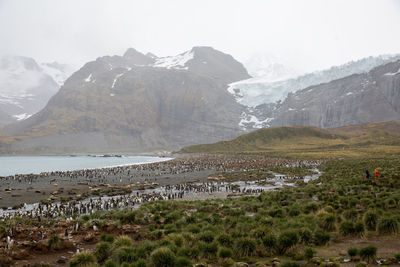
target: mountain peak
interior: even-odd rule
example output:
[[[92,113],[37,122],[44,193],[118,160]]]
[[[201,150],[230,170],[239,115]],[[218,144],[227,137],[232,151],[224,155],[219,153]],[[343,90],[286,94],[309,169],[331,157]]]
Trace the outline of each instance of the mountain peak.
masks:
[[[209,46],[194,46],[189,52],[193,55],[193,59],[187,62],[186,66],[191,70],[206,75],[217,78],[219,80],[224,84],[228,84],[237,81],[239,77],[241,80],[251,78],[244,66],[239,62],[232,56],[228,54],[222,52]]]
[[[219,51],[210,46],[195,46],[190,50],[194,52],[197,51]]]
[[[148,57],[156,59],[157,58],[158,58],[156,55],[150,52],[146,52],[148,53],[144,54]]]
[[[131,64],[136,65],[148,65],[153,64],[155,60],[154,59],[153,57],[144,54],[140,52],[133,48],[128,48],[126,52],[123,55],[124,58],[128,60]]]
[[[160,67],[170,69],[186,70],[210,77],[214,78],[224,85],[240,80],[247,79],[251,77],[241,63],[236,60],[230,55],[224,53],[209,46],[196,46],[191,49],[175,56],[160,57],[155,59],[154,67]]]
[[[215,55],[225,55],[233,58],[231,55],[227,54],[224,53],[210,46],[194,46],[189,52],[193,53],[196,57],[200,57],[210,55],[210,56]]]
[[[134,48],[131,47],[127,49],[123,55],[123,57],[130,57],[132,55],[139,54],[143,55],[143,54]]]

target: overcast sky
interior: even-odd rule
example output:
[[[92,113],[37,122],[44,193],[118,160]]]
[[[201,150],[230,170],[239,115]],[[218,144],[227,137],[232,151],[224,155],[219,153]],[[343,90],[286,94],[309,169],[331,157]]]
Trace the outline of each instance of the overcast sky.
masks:
[[[39,61],[56,61],[79,65],[103,55],[122,54],[129,46],[143,52],[152,52],[159,56],[172,55],[185,51],[196,45],[207,45],[230,54],[242,61],[256,52],[278,56],[286,60],[291,66],[303,71],[310,71],[324,68],[371,55],[390,53],[400,53],[400,0],[295,0],[291,1],[245,0],[66,0],[0,0],[0,54],[15,54],[33,57]]]

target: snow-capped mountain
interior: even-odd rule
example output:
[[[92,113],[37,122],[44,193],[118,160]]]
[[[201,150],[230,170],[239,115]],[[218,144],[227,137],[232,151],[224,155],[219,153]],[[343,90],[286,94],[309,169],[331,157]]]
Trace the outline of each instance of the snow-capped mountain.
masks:
[[[0,58],[0,109],[6,114],[17,120],[24,120],[37,112],[45,106],[50,97],[54,95],[72,71],[67,66],[56,63],[44,63],[39,65],[34,59],[28,57],[18,56],[4,56]]]
[[[367,72],[377,66],[400,59],[400,55],[380,55],[382,56],[364,58],[356,61],[352,61],[340,66],[335,66],[328,69],[306,74],[290,79],[274,81],[269,79],[268,76],[266,78],[260,77],[253,78],[233,83],[228,87],[228,91],[236,98],[237,102],[249,107],[255,107],[262,104],[273,103],[280,100],[283,101],[289,93],[297,91],[318,84],[325,83],[351,75]]]
[[[125,68],[132,66],[145,66],[157,68],[163,68],[173,70],[186,70],[215,78],[220,85],[226,84],[233,80],[237,80],[238,77],[245,77],[245,79],[252,78],[246,71],[246,75],[243,75],[244,66],[233,58],[231,55],[226,54],[207,46],[195,46],[190,50],[174,56],[158,57],[151,53],[143,54],[132,48],[128,49],[123,56],[123,57],[129,61],[125,64]]]

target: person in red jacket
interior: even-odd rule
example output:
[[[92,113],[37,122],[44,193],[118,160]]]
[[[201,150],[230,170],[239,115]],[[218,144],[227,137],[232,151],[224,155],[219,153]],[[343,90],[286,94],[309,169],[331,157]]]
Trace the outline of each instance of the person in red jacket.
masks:
[[[375,169],[375,178],[379,178],[379,173],[378,169]]]

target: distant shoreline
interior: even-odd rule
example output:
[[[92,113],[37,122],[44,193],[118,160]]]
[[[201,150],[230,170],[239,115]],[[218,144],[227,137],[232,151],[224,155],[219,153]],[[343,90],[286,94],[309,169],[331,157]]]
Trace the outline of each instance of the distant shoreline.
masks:
[[[0,159],[15,158],[39,158],[43,157],[66,158],[66,159],[71,158],[86,158],[109,159],[113,158],[118,159],[124,159],[136,157],[151,158],[153,159],[148,162],[147,161],[129,162],[126,163],[124,162],[112,164],[114,163],[110,162],[109,165],[90,167],[92,166],[84,167],[68,167],[66,165],[57,170],[53,169],[37,171],[34,170],[25,172],[23,171],[12,174],[0,174],[1,177],[32,175],[30,174],[39,175],[40,173],[63,172],[75,172],[85,170],[97,170],[115,168],[126,166],[149,164],[167,161],[174,159],[173,157],[152,156],[138,155],[111,155],[107,156],[99,155],[22,155],[13,155],[11,156],[4,156],[0,157]]]
[[[170,151],[158,152],[137,152],[139,153],[131,152],[120,152],[116,151],[118,152],[89,152],[67,153],[0,153],[0,158],[3,157],[11,157],[36,156],[90,156],[94,155],[99,156],[104,155],[115,156],[139,156],[160,157],[165,157],[172,156],[174,153]]]

